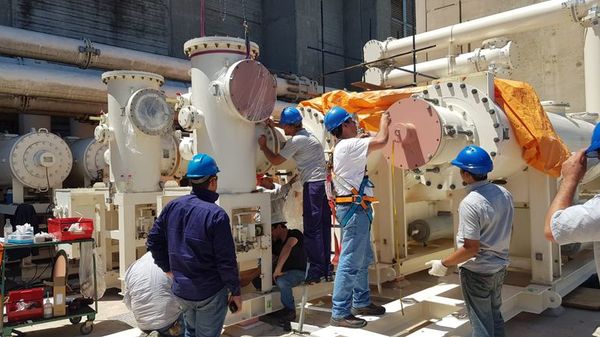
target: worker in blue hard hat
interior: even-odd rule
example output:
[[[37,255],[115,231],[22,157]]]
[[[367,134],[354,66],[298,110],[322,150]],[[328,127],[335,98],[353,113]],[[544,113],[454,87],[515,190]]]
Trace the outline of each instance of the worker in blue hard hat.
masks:
[[[286,135],[292,137],[287,140],[279,153],[274,153],[267,145],[266,137],[262,136],[257,140],[260,148],[270,162],[274,165],[279,165],[290,159],[295,160],[300,174],[300,179],[303,186],[303,212],[304,246],[310,266],[306,282],[312,283],[319,282],[323,277],[328,278],[331,272],[330,257],[331,253],[331,211],[329,207],[325,189],[326,167],[324,148],[317,138],[303,127],[301,113],[297,108],[287,107],[282,111],[279,122],[279,127],[283,129]],[[270,119],[268,123],[273,124]]]
[[[441,260],[432,260],[426,264],[431,266],[429,274],[436,276],[445,276],[449,266],[460,266],[459,271],[461,286],[474,337],[504,336],[504,322],[500,309],[502,303],[501,290],[509,261],[508,257],[514,210],[512,195],[503,187],[489,182],[487,174],[493,170],[493,162],[488,153],[480,147],[471,145],[464,148],[451,163],[460,169],[460,174],[469,191],[458,207],[459,222],[457,236],[457,250]]]
[[[562,180],[555,196],[547,212],[545,222],[545,235],[547,239],[562,245],[571,243],[586,242],[594,242],[594,252],[600,251],[600,208],[600,193],[582,204],[572,205],[579,181],[583,178],[587,168],[587,158],[598,158],[600,150],[600,124],[596,124],[589,147],[574,153],[562,164],[561,173]],[[597,274],[600,275],[600,260],[595,253]]]
[[[334,107],[327,112],[324,120],[325,128],[338,139],[333,154],[333,181],[336,194],[336,213],[338,221],[343,230],[342,247],[335,279],[332,300],[333,305],[330,325],[354,328],[361,328],[367,324],[366,320],[356,317],[356,315],[385,315],[385,308],[371,302],[368,278],[368,268],[374,258],[370,238],[370,229],[372,220],[373,184],[369,181],[366,170],[368,154],[384,147],[388,139],[390,118],[388,112],[382,113],[379,131],[374,137],[359,137],[357,125],[350,114],[344,109],[340,107]]]
[[[170,202],[165,206],[156,220],[148,236],[147,247],[159,267],[173,278],[173,294],[178,297],[184,309],[186,336],[220,336],[228,305],[237,312],[241,310],[240,282],[234,243],[229,218],[225,210],[215,204],[219,196],[216,192],[217,188],[219,169],[214,159],[206,154],[196,154],[188,164],[187,177],[192,187],[192,194],[178,198]]]

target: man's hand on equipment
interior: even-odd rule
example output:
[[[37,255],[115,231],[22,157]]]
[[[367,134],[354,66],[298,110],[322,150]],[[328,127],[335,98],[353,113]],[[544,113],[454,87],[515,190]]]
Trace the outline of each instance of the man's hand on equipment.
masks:
[[[258,139],[258,143],[261,150],[267,147],[267,140],[265,135],[261,135]]]
[[[585,150],[581,150],[574,153],[562,164],[561,175],[564,181],[571,181],[576,183],[580,182],[584,175],[586,171],[587,162],[585,155]]]
[[[380,130],[387,129],[391,121],[390,115],[388,111],[386,111],[382,113],[380,123]]]
[[[269,118],[264,121],[267,126],[270,127],[276,127],[274,120],[271,118]]]
[[[238,296],[230,296],[228,303],[229,303],[229,307],[232,308],[231,302],[232,304],[232,302],[236,305],[234,306],[238,309],[236,311],[232,311],[232,313],[236,313],[241,311],[242,309],[242,299],[240,295],[236,295]]]
[[[444,266],[441,260],[432,260],[424,264],[431,267],[431,268],[428,273],[433,276],[441,277],[446,275],[448,268]]]

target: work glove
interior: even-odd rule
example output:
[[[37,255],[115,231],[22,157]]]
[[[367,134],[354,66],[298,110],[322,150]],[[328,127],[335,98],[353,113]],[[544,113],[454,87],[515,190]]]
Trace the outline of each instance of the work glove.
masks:
[[[432,260],[428,262],[424,265],[431,266],[431,268],[428,273],[433,276],[441,277],[446,275],[448,268],[443,265],[441,260]]]

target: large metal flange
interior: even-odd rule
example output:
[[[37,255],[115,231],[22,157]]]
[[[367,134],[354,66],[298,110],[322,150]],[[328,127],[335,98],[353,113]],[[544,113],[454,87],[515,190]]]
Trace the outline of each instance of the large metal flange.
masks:
[[[73,162],[72,154],[66,142],[58,136],[44,131],[39,132],[33,132],[19,137],[14,143],[10,152],[10,164],[14,177],[25,186],[38,189],[45,189],[60,186],[70,173]]]
[[[165,93],[155,89],[146,88],[138,90],[130,97],[126,107],[126,114],[134,126],[143,133],[149,135],[161,135],[166,133],[171,130],[174,117],[174,111],[171,106],[167,103]]]
[[[222,53],[231,53],[245,55],[246,53],[246,43],[244,39],[232,37],[214,36],[204,37],[192,39],[184,43],[184,53],[190,58],[203,54],[219,52]],[[250,42],[250,56],[255,60],[259,54],[259,45],[253,42]]]

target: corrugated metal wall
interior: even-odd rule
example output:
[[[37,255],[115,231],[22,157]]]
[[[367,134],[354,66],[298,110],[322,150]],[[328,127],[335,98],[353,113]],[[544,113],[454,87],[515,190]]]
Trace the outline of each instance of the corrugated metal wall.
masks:
[[[64,0],[60,1],[44,0],[13,0],[13,25],[19,28],[75,38],[88,38],[96,42],[165,55],[169,53],[170,28],[169,19],[169,0],[137,0],[131,1],[109,0]]]
[[[249,27],[249,36],[252,41],[262,45],[262,4],[261,0],[206,0],[206,31],[207,35],[221,35],[239,37],[243,37],[244,33],[243,22],[245,17]]]
[[[414,24],[414,18],[413,16],[415,8],[414,0],[391,0],[392,17],[391,22],[391,32],[393,35],[393,37],[399,38],[412,35],[412,27]],[[406,3],[406,12],[403,8]],[[405,28],[404,23],[408,24]],[[406,18],[403,17],[406,15]]]

